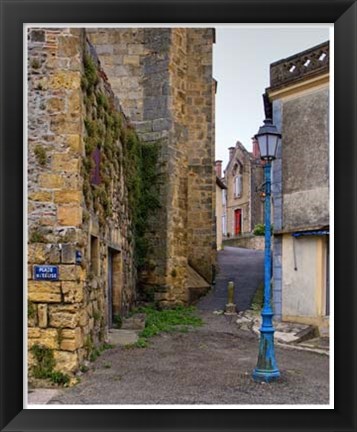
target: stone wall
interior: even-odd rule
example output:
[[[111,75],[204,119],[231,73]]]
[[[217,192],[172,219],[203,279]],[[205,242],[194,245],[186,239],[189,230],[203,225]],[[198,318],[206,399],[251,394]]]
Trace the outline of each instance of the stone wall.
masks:
[[[212,29],[187,29],[188,59],[187,82],[187,110],[188,132],[188,162],[189,166],[188,185],[188,257],[190,265],[209,282],[212,282],[216,253],[215,212],[215,187],[216,183],[215,164],[214,118],[215,112],[214,98],[215,94],[215,83],[212,77],[212,45],[214,41],[214,33]]]
[[[66,372],[74,372],[96,347],[104,342],[114,313],[125,313],[135,299],[136,272],[133,262],[133,240],[125,172],[126,150],[123,139],[128,126],[93,49],[86,44],[84,31],[79,29],[32,29],[28,33],[28,278],[29,348],[39,344],[53,351],[57,369]],[[56,281],[34,280],[33,265],[56,265],[59,277]],[[109,254],[113,264],[113,292],[108,300],[108,282]],[[30,349],[29,364],[30,370],[35,361]]]
[[[224,239],[223,243],[223,247],[226,246],[238,247],[243,248],[259,250],[264,250],[265,246],[265,243],[264,236],[255,236],[251,234],[246,234],[237,237],[229,238]]]
[[[223,202],[222,195],[224,190],[217,181],[216,188],[216,246],[217,250],[221,250],[222,248],[222,242],[223,236],[222,229],[223,207]]]
[[[258,224],[264,224],[264,204],[261,199],[260,191],[262,187],[264,180],[264,168],[262,164],[260,159],[253,159],[251,162],[251,218],[251,230],[254,230],[254,227]]]
[[[282,148],[283,168],[283,229],[306,228],[310,226],[329,225],[329,128],[328,124],[329,118],[329,89],[325,87],[306,93],[284,101],[282,108],[283,112],[282,133],[284,139]]]
[[[213,103],[214,93],[212,82],[212,53],[213,31],[209,29],[152,29],[89,29],[89,36],[99,54],[104,69],[116,94],[120,99],[124,111],[144,142],[158,142],[160,146],[158,172],[161,176],[158,194],[162,206],[148,222],[148,238],[150,245],[150,259],[140,276],[142,290],[155,290],[155,299],[164,305],[188,302],[187,270],[189,262],[209,282],[212,278],[212,267],[215,258],[212,248],[214,241],[214,196],[215,192],[213,123],[214,111]]]

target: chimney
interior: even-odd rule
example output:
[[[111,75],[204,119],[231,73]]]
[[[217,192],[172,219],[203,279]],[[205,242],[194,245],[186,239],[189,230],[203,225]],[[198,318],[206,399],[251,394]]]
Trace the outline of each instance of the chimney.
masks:
[[[231,147],[227,150],[229,150],[229,161],[232,159],[235,151],[235,147]]]
[[[260,159],[260,153],[258,141],[255,137],[252,137],[252,141],[253,153],[252,151],[254,159]]]
[[[218,160],[216,161],[215,162],[215,166],[216,176],[221,179],[222,177],[222,160]]]

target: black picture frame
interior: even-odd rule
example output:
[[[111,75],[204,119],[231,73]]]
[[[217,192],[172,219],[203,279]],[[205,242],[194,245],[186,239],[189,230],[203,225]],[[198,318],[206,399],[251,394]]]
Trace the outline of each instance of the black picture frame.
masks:
[[[277,430],[336,431],[357,431],[356,343],[357,339],[356,321],[356,145],[357,9],[356,2],[351,0],[251,0],[137,1],[94,1],[0,0],[1,62],[1,85],[0,210],[0,278],[1,282],[0,301],[1,312],[0,385],[0,431],[177,431],[273,431]],[[53,409],[33,410],[23,409],[23,245],[24,192],[23,153],[23,23],[106,23],[140,23],[154,22],[173,23],[334,23],[335,35],[335,291],[335,410],[314,409],[306,410],[226,410],[204,409],[198,410],[59,410]]]

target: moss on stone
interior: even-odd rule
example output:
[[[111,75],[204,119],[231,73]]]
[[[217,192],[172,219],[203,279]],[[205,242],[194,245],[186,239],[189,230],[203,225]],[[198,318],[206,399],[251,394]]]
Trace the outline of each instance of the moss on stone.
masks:
[[[84,67],[84,74],[87,81],[87,85],[86,89],[89,90],[89,89],[93,90],[93,88],[98,82],[99,81],[97,72],[97,68],[91,56],[87,54],[85,54],[83,59]]]
[[[31,66],[32,68],[37,70],[38,69],[39,69],[41,65],[39,59],[35,58],[34,57],[31,61]]]
[[[27,315],[29,319],[31,319],[35,318],[36,312],[36,307],[33,302],[29,301],[28,302],[27,311]]]
[[[43,233],[37,228],[33,228],[31,232],[29,238],[29,243],[47,243],[47,240]]]
[[[45,166],[47,161],[47,156],[45,148],[41,145],[37,145],[34,150],[34,153],[36,157],[37,161],[41,166]]]

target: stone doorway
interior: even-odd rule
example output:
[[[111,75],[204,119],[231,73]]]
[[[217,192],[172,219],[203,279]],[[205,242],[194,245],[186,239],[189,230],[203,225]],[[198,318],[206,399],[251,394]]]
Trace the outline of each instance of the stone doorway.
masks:
[[[117,320],[122,314],[122,287],[123,283],[122,260],[122,255],[120,251],[108,247],[108,327],[111,328],[114,326]]]

